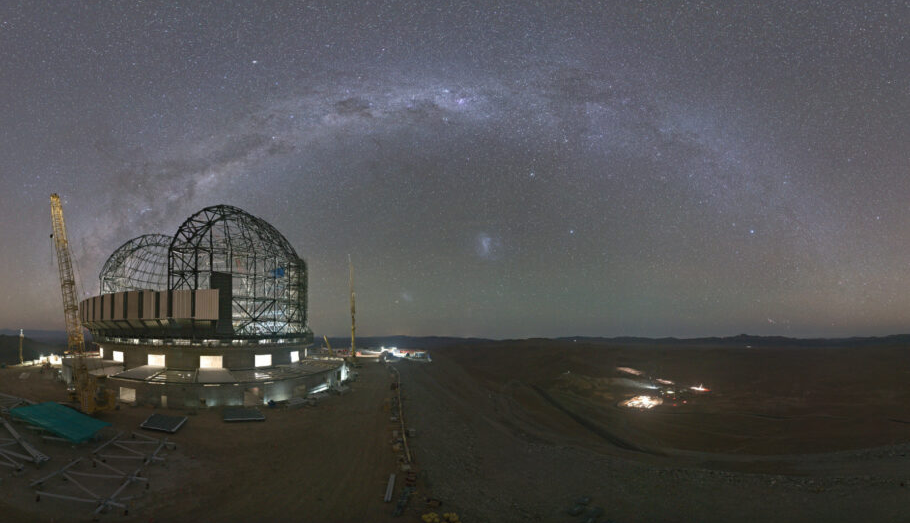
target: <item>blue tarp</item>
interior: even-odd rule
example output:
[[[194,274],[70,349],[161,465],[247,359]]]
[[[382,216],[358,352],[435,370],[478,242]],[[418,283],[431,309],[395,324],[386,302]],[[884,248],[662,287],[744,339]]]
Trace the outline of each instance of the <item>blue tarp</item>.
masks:
[[[80,443],[91,439],[101,429],[112,425],[110,423],[101,421],[81,413],[73,409],[54,402],[48,402],[35,405],[19,407],[10,410],[10,415],[45,429],[52,433],[75,443]]]

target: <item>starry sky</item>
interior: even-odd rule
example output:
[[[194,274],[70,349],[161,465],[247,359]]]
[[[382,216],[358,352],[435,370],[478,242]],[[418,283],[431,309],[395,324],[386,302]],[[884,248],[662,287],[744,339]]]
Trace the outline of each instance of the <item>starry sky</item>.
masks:
[[[173,234],[184,219],[203,207],[225,202],[261,217],[281,230],[310,266],[310,325],[317,334],[343,335],[349,326],[347,254],[355,261],[359,333],[499,337],[591,335],[687,336],[749,334],[840,336],[910,332],[910,6],[907,1],[655,2],[388,1],[268,2],[72,2],[0,1],[0,327],[63,329],[63,314],[50,234],[49,193],[60,192],[83,293],[98,293],[98,270],[115,247],[142,233]]]

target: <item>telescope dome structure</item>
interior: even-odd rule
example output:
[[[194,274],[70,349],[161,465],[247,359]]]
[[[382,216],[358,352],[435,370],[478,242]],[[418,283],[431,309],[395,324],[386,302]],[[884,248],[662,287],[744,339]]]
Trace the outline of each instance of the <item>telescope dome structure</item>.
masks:
[[[313,337],[307,322],[307,265],[284,235],[265,220],[231,205],[216,205],[202,209],[184,220],[173,235],[148,234],[126,241],[111,254],[99,274],[101,294],[82,300],[79,305],[80,322],[92,332],[109,385],[117,388],[121,401],[154,405],[188,407],[266,403],[314,393],[334,387],[347,379],[347,368],[339,358],[307,356]]]
[[[146,234],[125,242],[110,256],[99,274],[101,295],[84,307],[86,325],[99,337],[149,336],[153,338],[230,339],[235,340],[277,339],[302,341],[311,339],[312,335],[307,325],[307,265],[284,236],[268,222],[241,209],[228,205],[216,205],[202,209],[185,220],[173,235]]]
[[[269,223],[238,208],[226,205],[218,205],[203,209],[190,217],[179,227],[168,250],[168,288],[172,290],[220,289],[232,295],[232,332],[238,335],[277,335],[298,334],[306,331],[306,265],[283,235]]]
[[[173,237],[161,234],[148,234],[131,239],[116,249],[103,266],[100,275],[101,293],[112,293],[124,291],[147,290],[163,291],[167,289],[168,249]]]

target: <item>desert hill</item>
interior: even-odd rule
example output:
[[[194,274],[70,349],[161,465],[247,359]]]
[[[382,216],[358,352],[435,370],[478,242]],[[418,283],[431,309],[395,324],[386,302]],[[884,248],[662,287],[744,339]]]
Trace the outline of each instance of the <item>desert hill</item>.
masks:
[[[23,357],[26,361],[36,359],[42,355],[47,355],[51,353],[62,353],[64,347],[60,344],[51,344],[43,343],[27,337],[23,341]],[[19,336],[6,335],[0,334],[0,364],[17,364],[19,360],[18,356]]]

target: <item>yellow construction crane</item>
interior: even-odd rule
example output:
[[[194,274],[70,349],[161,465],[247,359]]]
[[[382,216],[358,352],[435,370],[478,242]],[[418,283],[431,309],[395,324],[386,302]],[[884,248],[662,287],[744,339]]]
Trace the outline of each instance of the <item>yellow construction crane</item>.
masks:
[[[333,357],[335,356],[334,352],[328,340],[326,335],[324,335],[324,340],[330,356]]]
[[[350,294],[351,326],[351,337],[350,360],[352,363],[356,363],[355,328],[355,303],[354,280],[354,270],[350,254],[349,257],[349,270],[350,274],[349,279]]]
[[[52,237],[54,241],[64,308],[67,337],[67,351],[73,359],[74,400],[78,400],[81,410],[87,414],[112,409],[115,405],[115,396],[113,392],[102,388],[95,377],[89,373],[86,364],[83,328],[79,317],[76,299],[76,287],[71,254],[68,242],[60,197],[55,192],[51,197]]]

